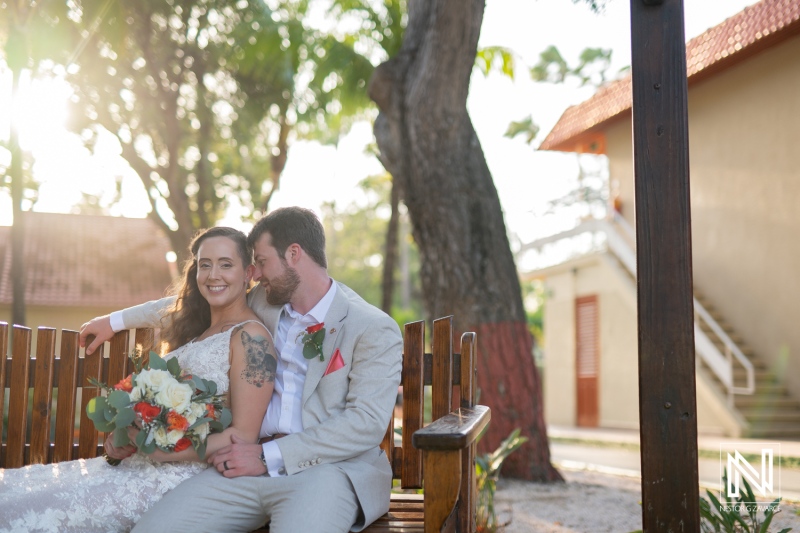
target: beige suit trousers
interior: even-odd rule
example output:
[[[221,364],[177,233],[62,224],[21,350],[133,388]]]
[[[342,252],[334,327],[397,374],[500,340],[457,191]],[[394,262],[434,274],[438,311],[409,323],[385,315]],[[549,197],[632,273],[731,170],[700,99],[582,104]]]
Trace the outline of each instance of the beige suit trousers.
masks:
[[[356,521],[359,510],[354,490],[346,474],[336,465],[326,464],[289,477],[242,477],[227,479],[212,467],[184,482],[168,493],[136,523],[133,533],[151,533],[157,531],[196,533],[249,532],[270,522],[270,533],[346,533]]]

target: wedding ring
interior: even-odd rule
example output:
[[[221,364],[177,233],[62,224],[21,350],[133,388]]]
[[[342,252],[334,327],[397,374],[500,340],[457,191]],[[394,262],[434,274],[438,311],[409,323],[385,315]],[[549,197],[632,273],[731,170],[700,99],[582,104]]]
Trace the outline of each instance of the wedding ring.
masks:
[[[229,470],[229,468],[227,464],[227,460],[223,462],[223,466],[225,471]]]

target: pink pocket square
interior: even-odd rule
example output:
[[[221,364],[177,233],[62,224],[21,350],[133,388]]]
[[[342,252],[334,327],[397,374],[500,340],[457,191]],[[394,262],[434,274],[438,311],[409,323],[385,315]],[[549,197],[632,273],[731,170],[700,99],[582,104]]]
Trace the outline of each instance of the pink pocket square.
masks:
[[[340,350],[337,348],[334,352],[323,375],[323,377],[336,371],[344,367],[345,365]]]

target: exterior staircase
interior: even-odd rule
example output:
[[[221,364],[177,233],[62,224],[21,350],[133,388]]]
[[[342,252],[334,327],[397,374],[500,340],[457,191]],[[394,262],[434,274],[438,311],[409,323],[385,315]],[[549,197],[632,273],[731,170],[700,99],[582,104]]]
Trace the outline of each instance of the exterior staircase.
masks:
[[[712,317],[753,365],[755,388],[753,394],[732,394],[733,407],[741,414],[750,426],[746,436],[756,438],[800,439],[800,402],[791,396],[780,380],[780,372],[772,370],[757,355],[738,333],[725,320],[721,314],[706,297],[695,288],[694,293],[695,298]],[[739,366],[733,369],[734,384],[743,386],[747,381],[746,371]],[[699,322],[699,326],[723,354],[725,349],[721,342],[716,338],[704,322]],[[710,371],[708,373],[721,391],[725,390],[724,386],[714,373]],[[697,358],[698,364],[706,370],[710,370],[708,366],[701,358]]]
[[[694,287],[695,313],[695,338],[698,354],[697,365],[716,387],[723,398],[727,397],[727,406],[747,423],[743,437],[756,438],[800,439],[800,401],[790,395],[780,378],[780,369],[770,368],[754,352],[704,295]],[[605,250],[609,257],[630,280],[634,291],[636,286],[635,233],[623,218],[615,216],[605,220],[590,220],[571,230],[538,240],[522,247],[521,252],[530,249],[541,249],[542,246],[585,233],[605,233]]]

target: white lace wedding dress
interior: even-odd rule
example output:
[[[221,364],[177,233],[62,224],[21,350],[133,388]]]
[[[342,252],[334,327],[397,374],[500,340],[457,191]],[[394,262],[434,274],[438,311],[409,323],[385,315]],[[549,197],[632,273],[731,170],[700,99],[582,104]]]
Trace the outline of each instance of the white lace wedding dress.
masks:
[[[103,457],[44,465],[33,465],[17,469],[0,469],[0,533],[15,532],[128,532],[140,517],[170,490],[186,479],[203,471],[208,465],[202,462],[155,463],[142,454],[134,454],[115,467],[109,465]],[[191,342],[164,357],[177,357],[182,369],[217,383],[219,394],[227,393],[229,386],[229,368],[230,336],[235,327],[197,342]]]

